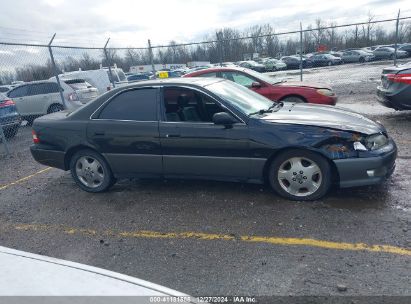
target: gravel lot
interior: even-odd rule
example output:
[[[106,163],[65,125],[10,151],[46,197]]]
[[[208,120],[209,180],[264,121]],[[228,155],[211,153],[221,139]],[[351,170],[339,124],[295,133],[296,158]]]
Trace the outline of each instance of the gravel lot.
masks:
[[[377,105],[375,91],[383,62],[311,69],[304,76],[304,81],[328,81],[339,95],[339,106],[351,108],[383,123],[400,148],[397,168],[391,179],[382,185],[341,190],[335,189],[323,200],[305,203],[292,202],[281,199],[265,186],[217,182],[124,180],[106,194],[89,194],[76,187],[69,174],[56,169],[47,169],[33,161],[28,150],[31,140],[29,127],[23,127],[16,138],[10,141],[13,157],[0,156],[0,245],[96,266],[142,278],[193,295],[359,295],[364,296],[387,295],[411,295],[411,201],[411,111],[397,112]],[[274,77],[298,78],[294,71],[273,73]],[[395,248],[391,250],[372,245],[386,245]],[[361,251],[360,242],[369,245]],[[327,241],[332,243],[319,243],[313,241]]]

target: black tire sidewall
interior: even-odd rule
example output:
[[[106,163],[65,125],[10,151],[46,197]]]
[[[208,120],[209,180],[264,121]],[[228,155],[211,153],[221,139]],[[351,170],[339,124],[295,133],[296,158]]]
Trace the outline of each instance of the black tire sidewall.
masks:
[[[52,104],[49,108],[47,112],[49,114],[58,112],[63,110],[65,108],[62,105],[58,104]]]
[[[332,179],[332,175],[330,165],[324,157],[317,153],[311,151],[305,150],[294,149],[292,150],[288,150],[283,152],[273,159],[272,163],[270,165],[268,175],[268,179],[269,183],[273,190],[283,197],[287,199],[299,201],[307,201],[319,199],[327,193],[331,186]],[[322,183],[318,190],[312,194],[308,196],[302,197],[295,196],[290,194],[283,189],[279,183],[277,178],[278,170],[281,164],[288,159],[293,157],[304,157],[313,161],[320,167],[322,175]]]
[[[73,178],[79,187],[85,191],[94,193],[103,192],[109,189],[116,181],[113,176],[111,169],[105,159],[98,153],[92,150],[86,149],[77,152],[73,155],[70,161],[70,170]],[[102,166],[105,174],[103,183],[99,187],[93,188],[88,187],[81,182],[78,177],[75,168],[76,163],[79,158],[85,156],[89,156],[94,158],[98,160]]]
[[[297,96],[288,96],[290,97],[286,97],[280,101],[287,102],[301,103],[305,103],[307,102],[303,99]]]

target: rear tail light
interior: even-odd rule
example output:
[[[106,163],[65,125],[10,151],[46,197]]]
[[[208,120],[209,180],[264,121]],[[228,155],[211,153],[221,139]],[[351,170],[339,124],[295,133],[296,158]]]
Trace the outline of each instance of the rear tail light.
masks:
[[[387,74],[386,76],[388,80],[393,81],[391,82],[401,83],[410,84],[411,86],[411,74]]]
[[[4,101],[0,101],[0,107],[3,107],[15,105],[14,101],[10,100],[2,100]]]
[[[68,96],[68,100],[71,101],[77,101],[79,99],[77,94],[74,92],[73,93],[69,93]]]
[[[40,140],[37,135],[35,131],[33,129],[32,132],[32,136],[34,144],[39,144],[40,142]]]

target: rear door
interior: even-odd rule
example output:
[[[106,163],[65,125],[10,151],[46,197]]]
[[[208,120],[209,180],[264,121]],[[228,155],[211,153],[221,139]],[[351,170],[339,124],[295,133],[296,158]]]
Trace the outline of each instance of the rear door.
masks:
[[[162,160],[159,137],[158,125],[159,89],[154,87],[145,87],[143,88],[131,89],[125,90],[120,92],[105,103],[92,117],[87,129],[87,137],[91,144],[101,153],[105,156],[116,176],[123,176],[156,177],[162,175]]]
[[[61,105],[61,100],[58,89],[58,84],[53,82],[46,82],[44,83],[30,84],[26,104],[31,114],[36,115],[46,114],[50,105],[54,103],[60,103]]]

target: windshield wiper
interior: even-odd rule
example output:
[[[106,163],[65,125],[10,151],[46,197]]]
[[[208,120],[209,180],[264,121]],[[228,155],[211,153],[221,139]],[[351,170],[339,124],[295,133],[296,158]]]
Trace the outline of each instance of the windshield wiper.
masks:
[[[282,108],[284,104],[280,101],[276,102],[274,102],[274,104],[270,106],[270,107],[266,109],[262,109],[255,112],[250,113],[248,116],[257,115],[255,114],[263,115],[261,114],[276,112]]]

